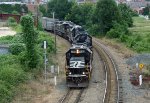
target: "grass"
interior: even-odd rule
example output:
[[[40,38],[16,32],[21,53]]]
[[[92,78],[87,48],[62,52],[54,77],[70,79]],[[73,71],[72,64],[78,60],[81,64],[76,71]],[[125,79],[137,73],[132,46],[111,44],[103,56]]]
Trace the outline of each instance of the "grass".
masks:
[[[145,18],[139,17],[133,17],[133,22],[134,20],[133,24],[134,26],[130,28],[129,29],[130,33],[131,31],[131,35],[128,36],[129,39],[126,44],[134,50],[137,52],[142,53],[147,52],[145,53],[150,53],[150,20],[146,20]],[[133,42],[131,43],[133,43],[131,47],[131,45],[129,46],[129,43]]]

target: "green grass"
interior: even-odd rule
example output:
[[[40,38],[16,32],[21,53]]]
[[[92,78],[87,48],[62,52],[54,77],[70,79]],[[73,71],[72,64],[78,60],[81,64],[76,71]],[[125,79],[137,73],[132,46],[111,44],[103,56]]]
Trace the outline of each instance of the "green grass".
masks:
[[[129,41],[128,39],[126,43],[129,47],[130,47],[137,52],[141,53],[146,52],[146,53],[150,53],[150,20],[147,20],[141,17],[133,17],[133,21],[134,21],[133,25],[135,25],[131,28],[129,28],[129,30],[131,33],[132,34],[128,36]],[[129,44],[132,42],[132,45]]]

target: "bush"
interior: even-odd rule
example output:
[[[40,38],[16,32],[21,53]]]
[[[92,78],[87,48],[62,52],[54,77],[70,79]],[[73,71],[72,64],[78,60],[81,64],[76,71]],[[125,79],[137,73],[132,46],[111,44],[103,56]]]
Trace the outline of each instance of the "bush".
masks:
[[[0,72],[0,103],[10,103],[13,98],[14,94],[15,95],[17,87],[20,84],[18,83],[22,83],[28,79],[27,77],[27,73],[23,71],[19,63],[18,57],[14,55],[1,55],[0,58],[0,67],[1,65]]]
[[[129,39],[128,42],[128,44],[129,42],[128,47],[133,48],[134,45],[136,45],[136,41],[133,39]]]
[[[16,21],[13,17],[9,17],[7,21],[7,23],[8,25],[14,27],[12,26],[17,26],[17,22]]]
[[[125,35],[129,33],[128,29],[127,28],[127,24],[124,22],[121,23],[123,24],[120,24],[116,22],[114,22],[112,30],[111,28],[110,31],[107,32],[106,36],[108,36],[110,38],[118,38],[122,35]]]
[[[25,50],[25,46],[22,44],[13,44],[9,47],[9,51],[14,55],[17,55],[23,51]]]
[[[13,39],[13,36],[2,36],[4,37],[0,37],[0,44],[8,44],[12,42],[11,40]]]
[[[27,78],[24,71],[20,69],[18,69],[6,67],[7,68],[2,69],[0,72],[0,80],[4,81],[10,84],[11,85],[16,86],[20,83],[25,82],[23,81],[27,80]]]
[[[14,93],[12,90],[14,87],[11,85],[10,85],[7,83],[1,80],[0,81],[0,102],[3,103],[10,103]]]
[[[19,12],[15,11],[13,11],[12,14],[19,14]]]
[[[142,40],[142,37],[139,35],[138,34],[135,38],[135,42],[136,41],[138,42]]]
[[[118,38],[121,34],[122,36],[122,33],[115,29],[111,29],[111,30],[107,32],[106,36],[108,36],[110,38]]]
[[[12,43],[23,43],[22,33],[18,33],[12,37],[15,37],[12,39]]]
[[[120,36],[121,43],[122,42],[127,42],[128,38],[128,36],[123,34]]]
[[[55,50],[54,45],[54,41],[52,37],[51,37],[47,34],[43,32],[39,32],[39,36],[38,41],[39,46],[43,48],[43,42],[46,41],[47,41],[47,45],[48,43],[47,47],[47,51],[50,53],[51,52],[52,54]]]
[[[97,24],[94,24],[94,26],[93,24],[89,30],[89,32],[93,35],[98,35],[99,27]]]
[[[16,35],[12,36],[6,36],[0,37],[0,44],[6,44],[19,43],[23,43],[23,41],[22,34],[18,33]]]
[[[8,23],[13,23],[17,21],[13,18],[13,17],[9,17],[8,19]]]

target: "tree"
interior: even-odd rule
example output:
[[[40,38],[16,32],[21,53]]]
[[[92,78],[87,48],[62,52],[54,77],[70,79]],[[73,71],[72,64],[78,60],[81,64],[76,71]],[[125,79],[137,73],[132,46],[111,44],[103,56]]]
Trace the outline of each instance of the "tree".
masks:
[[[150,6],[148,5],[143,9],[143,13],[141,14],[145,15],[149,15],[150,10]]]
[[[63,20],[68,13],[70,13],[70,10],[73,4],[73,2],[72,1],[64,0],[50,0],[52,1],[48,2],[48,9],[47,13],[49,17],[52,17],[52,12],[55,12],[55,17],[59,19]]]
[[[44,17],[47,16],[46,9],[45,5],[39,5],[39,6],[40,13],[41,11]]]
[[[113,23],[114,21],[119,22],[121,18],[121,15],[117,6],[116,2],[113,0],[99,0],[97,3],[93,19],[93,23],[97,25],[99,27],[99,31],[97,32],[100,32],[105,35],[113,26]]]
[[[27,50],[26,54],[27,66],[30,68],[36,68],[36,67],[38,63],[38,58],[36,49],[36,45],[38,33],[36,31],[35,33],[33,19],[31,16],[27,15],[24,16],[22,16],[21,19],[21,23],[23,34],[23,39],[26,46],[26,50]]]
[[[17,11],[19,13],[25,12],[26,14],[28,11],[28,9],[26,5],[24,3],[23,5],[19,4],[12,5],[10,4],[1,4],[0,7],[0,12],[3,13],[7,13],[11,14],[13,11]]]
[[[92,24],[91,18],[93,13],[93,4],[89,3],[87,3],[80,5],[74,4],[71,9],[71,13],[68,14],[65,19],[68,20],[69,20],[79,25],[87,27],[87,28],[90,27],[91,23]]]
[[[120,4],[118,5],[120,12],[121,10],[121,17],[123,21],[127,23],[129,27],[133,26],[133,21],[131,13],[132,13],[130,7],[125,4]]]

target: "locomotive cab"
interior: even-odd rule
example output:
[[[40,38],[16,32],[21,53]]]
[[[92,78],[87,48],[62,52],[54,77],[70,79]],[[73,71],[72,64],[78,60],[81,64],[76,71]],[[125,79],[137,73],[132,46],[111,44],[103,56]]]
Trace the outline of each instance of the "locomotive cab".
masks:
[[[90,77],[92,68],[91,64],[92,60],[92,51],[90,49],[83,46],[72,46],[74,47],[70,48],[66,54],[66,78],[67,86],[70,87],[87,87],[88,85],[88,84]]]

